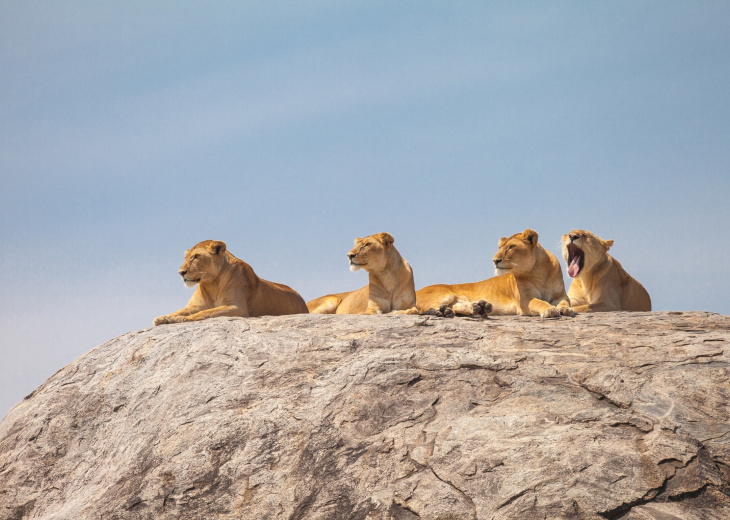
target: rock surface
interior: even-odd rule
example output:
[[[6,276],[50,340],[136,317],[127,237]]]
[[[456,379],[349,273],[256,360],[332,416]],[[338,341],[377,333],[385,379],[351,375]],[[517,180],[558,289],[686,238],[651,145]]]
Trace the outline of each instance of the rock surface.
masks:
[[[558,519],[730,519],[730,317],[701,312],[686,313],[606,313],[551,320],[522,317],[500,317],[484,320],[431,318],[414,316],[295,316],[242,319],[225,318],[153,328],[118,337],[66,366],[11,411],[0,424],[0,519],[212,519]]]

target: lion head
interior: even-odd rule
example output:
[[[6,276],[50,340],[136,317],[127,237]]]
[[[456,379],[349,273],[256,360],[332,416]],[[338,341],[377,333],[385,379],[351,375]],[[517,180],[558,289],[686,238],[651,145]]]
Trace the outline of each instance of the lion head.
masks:
[[[583,230],[574,230],[569,233],[562,236],[562,253],[568,267],[567,270],[568,274],[571,278],[575,278],[584,269],[589,270],[595,265],[599,263],[606,258],[608,251],[615,241],[611,240],[604,240],[589,231]]]
[[[384,269],[388,260],[388,254],[390,246],[394,243],[394,238],[388,233],[385,232],[368,236],[364,238],[356,238],[355,245],[347,254],[349,261],[351,270],[356,271],[362,268],[369,272],[378,272]]]
[[[498,252],[494,255],[493,260],[495,267],[495,271],[497,276],[508,273],[518,276],[522,274],[529,274],[536,262],[535,251],[538,241],[538,233],[532,229],[527,229],[521,233],[518,233],[508,238],[504,237],[500,238]]]
[[[224,254],[226,250],[226,245],[223,241],[206,240],[197,244],[185,252],[185,259],[179,270],[179,273],[189,288],[202,281],[212,281],[218,276],[224,261]]]

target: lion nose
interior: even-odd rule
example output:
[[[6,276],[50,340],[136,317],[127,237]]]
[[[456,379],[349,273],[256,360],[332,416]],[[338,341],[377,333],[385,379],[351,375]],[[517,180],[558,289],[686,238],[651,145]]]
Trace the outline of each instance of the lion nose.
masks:
[[[179,270],[179,272],[180,276],[184,277],[187,272],[187,270]]]
[[[353,254],[349,254],[348,252],[347,257],[351,260],[357,255]]]
[[[502,260],[501,258],[497,259],[493,259],[493,261],[495,265],[496,268]]]
[[[572,242],[578,239],[579,237],[580,236],[576,234],[572,234],[568,236],[571,242]]]

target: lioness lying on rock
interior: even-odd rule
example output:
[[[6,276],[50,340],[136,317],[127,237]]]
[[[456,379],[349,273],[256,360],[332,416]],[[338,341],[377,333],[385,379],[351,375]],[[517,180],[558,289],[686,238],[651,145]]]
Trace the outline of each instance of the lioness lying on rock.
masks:
[[[226,249],[226,244],[221,241],[206,240],[195,245],[185,253],[185,259],[179,271],[186,285],[190,287],[198,285],[186,307],[171,314],[159,317],[154,320],[154,325],[201,320],[208,318],[224,316],[252,317],[266,315],[278,315],[308,313],[305,302],[299,294],[288,286],[272,282],[259,278],[248,264],[237,258]]]
[[[369,284],[355,291],[326,295],[307,302],[309,313],[326,314],[380,314],[392,312],[402,314],[417,314],[414,280],[411,267],[394,246],[394,239],[389,233],[381,233],[356,239],[354,248],[347,253],[351,270],[356,271],[361,268],[368,272]]]
[[[490,313],[497,315],[515,314],[524,315],[538,315],[542,317],[574,316],[565,288],[560,264],[556,257],[538,243],[538,232],[526,228],[524,232],[500,239],[498,251],[493,258],[497,276],[479,282],[450,285],[440,284],[425,287],[416,292],[417,306],[419,313],[443,315],[478,315],[485,316]]]
[[[574,230],[562,236],[563,256],[567,265],[568,275],[573,278],[568,293],[571,302],[576,312],[635,311],[651,311],[650,296],[644,287],[624,270],[620,263],[607,253],[615,241],[611,240],[606,241],[587,230]]]

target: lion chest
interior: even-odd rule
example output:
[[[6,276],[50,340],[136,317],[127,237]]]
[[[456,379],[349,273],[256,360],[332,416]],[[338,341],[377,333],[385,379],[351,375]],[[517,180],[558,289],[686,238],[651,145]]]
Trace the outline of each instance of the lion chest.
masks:
[[[201,296],[206,306],[211,308],[224,306],[235,305],[239,306],[246,303],[247,299],[247,288],[238,283],[232,282],[217,286],[201,286]]]

